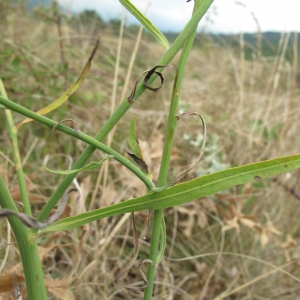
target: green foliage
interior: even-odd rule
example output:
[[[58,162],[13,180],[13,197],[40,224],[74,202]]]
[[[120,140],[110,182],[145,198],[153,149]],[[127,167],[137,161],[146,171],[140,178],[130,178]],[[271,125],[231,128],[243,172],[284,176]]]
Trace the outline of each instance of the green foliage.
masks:
[[[107,157],[98,162],[93,162],[84,167],[80,168],[81,169],[65,170],[52,170],[46,167],[45,165],[43,166],[45,170],[51,173],[56,174],[63,175],[67,175],[77,173],[84,171],[89,171],[100,167],[103,163],[106,160],[111,157]]]
[[[34,300],[46,299],[46,290],[42,279],[38,283],[35,278],[43,276],[37,250],[36,238],[48,233],[73,229],[91,222],[112,216],[149,209],[155,211],[154,216],[149,259],[155,266],[149,264],[147,279],[149,284],[145,292],[145,299],[151,299],[156,266],[162,259],[166,245],[167,234],[162,210],[199,199],[238,185],[249,183],[255,190],[262,190],[270,181],[261,179],[300,167],[300,155],[287,156],[229,169],[224,157],[224,152],[219,138],[215,133],[208,134],[204,155],[207,159],[196,170],[198,178],[170,187],[168,180],[176,128],[180,115],[188,109],[188,104],[182,107],[178,106],[182,80],[198,23],[213,0],[196,1],[193,17],[168,49],[169,43],[162,33],[128,1],[120,1],[130,6],[130,10],[167,50],[155,65],[163,66],[169,64],[178,52],[183,48],[176,72],[164,144],[164,149],[157,187],[152,183],[152,179],[120,153],[102,143],[117,123],[121,123],[118,137],[121,141],[126,128],[122,122],[126,113],[146,90],[144,83],[140,82],[130,102],[126,96],[110,117],[102,105],[108,99],[101,81],[97,81],[97,92],[93,93],[88,87],[84,92],[77,93],[71,100],[81,114],[85,105],[94,103],[100,107],[102,120],[108,118],[94,138],[76,128],[70,128],[57,121],[68,117],[68,108],[60,111],[55,106],[53,114],[55,121],[33,112],[50,103],[60,95],[66,100],[75,89],[67,89],[78,77],[80,70],[76,69],[71,74],[67,58],[51,63],[35,63],[39,53],[27,45],[17,46],[9,43],[1,48],[0,55],[1,61],[10,61],[1,68],[4,82],[8,82],[7,88],[10,98],[2,87],[0,98],[0,109],[4,108],[7,115],[6,125],[2,124],[1,131],[8,127],[8,132],[12,142],[13,160],[15,164],[22,201],[22,212],[29,217],[32,213],[18,148],[17,131],[9,110],[19,113],[13,116],[20,122],[24,116],[35,121],[27,131],[18,131],[26,137],[34,134],[48,142],[50,129],[45,130],[36,126],[37,122],[51,128],[55,137],[51,151],[56,153],[55,148],[60,142],[60,152],[82,153],[69,171],[48,171],[58,174],[67,175],[54,191],[38,216],[37,220],[41,221],[45,220],[67,190],[78,172],[92,170],[101,166],[105,159],[112,158],[136,175],[145,185],[149,193],[142,196],[59,220],[40,230],[29,229],[15,217],[8,216],[18,243],[26,278],[28,297]],[[263,119],[251,121],[248,127],[265,142],[274,142],[281,132],[284,123],[278,122],[272,127],[265,125]],[[103,28],[107,26],[95,11],[86,10],[70,19],[71,26],[94,26]],[[110,51],[104,58],[105,63],[92,74],[96,80],[99,72],[103,72],[101,79],[110,87],[111,81],[110,72],[116,61],[115,55]],[[18,215],[18,210],[1,175],[0,178],[0,207],[11,209]],[[143,158],[136,135],[136,117],[129,125],[128,143],[137,158]],[[203,135],[190,133],[183,135],[184,141],[189,144],[188,155],[199,150],[203,141]],[[96,149],[109,155],[97,163],[86,163]],[[73,45],[67,45],[63,50],[68,51],[71,58],[80,59],[82,54]],[[62,14],[56,4],[42,12],[53,18]],[[75,139],[69,143],[65,141],[65,136],[56,138],[56,131],[61,131]],[[38,160],[46,150],[33,151],[31,159]],[[118,30],[120,24],[120,20],[110,20],[109,26]],[[250,196],[242,204],[247,208],[253,204],[254,197]],[[205,84],[205,76],[194,72],[193,79],[200,79]],[[183,253],[185,248],[174,243],[175,247]],[[200,252],[191,243],[187,243],[191,250]],[[29,65],[33,77],[27,81]],[[149,80],[148,85],[154,82],[157,72]],[[91,121],[90,111],[85,120],[87,124]],[[131,26],[130,30],[134,32],[138,31],[138,26]],[[88,145],[84,151],[78,140]],[[48,40],[42,47],[46,48],[52,45]],[[94,130],[89,123],[84,129]],[[125,82],[123,78],[118,83],[121,87]],[[235,131],[229,130],[234,136],[238,135]],[[229,116],[224,112],[224,120]],[[88,67],[83,73],[87,75]],[[241,188],[236,189],[242,194]],[[142,61],[142,65],[149,63]],[[63,100],[60,104],[66,105]],[[24,152],[28,150],[22,147]]]
[[[295,169],[300,167],[300,154],[289,156],[275,159],[227,169],[197,178],[184,183],[179,184],[158,193],[150,193],[144,196],[130,200],[107,207],[85,213],[81,215],[67,218],[56,222],[41,231],[40,234],[47,232],[54,232],[72,229],[102,218],[125,213],[146,210],[146,209],[155,210],[163,209],[192,201],[218,192],[234,186],[251,182],[272,176]]]
[[[131,0],[119,0],[122,5],[134,16],[136,17],[149,33],[153,35],[159,43],[168,49],[169,48],[169,44],[167,39],[166,38],[152,22],[142,13],[129,1]]]

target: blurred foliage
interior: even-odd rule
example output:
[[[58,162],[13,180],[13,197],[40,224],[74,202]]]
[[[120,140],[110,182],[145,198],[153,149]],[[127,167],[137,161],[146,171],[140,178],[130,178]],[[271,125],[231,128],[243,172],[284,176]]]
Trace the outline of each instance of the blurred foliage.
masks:
[[[70,18],[70,25],[75,26],[89,26],[91,25],[96,26],[102,28],[106,27],[106,23],[104,22],[100,16],[95,10],[87,9],[79,13],[74,15]]]

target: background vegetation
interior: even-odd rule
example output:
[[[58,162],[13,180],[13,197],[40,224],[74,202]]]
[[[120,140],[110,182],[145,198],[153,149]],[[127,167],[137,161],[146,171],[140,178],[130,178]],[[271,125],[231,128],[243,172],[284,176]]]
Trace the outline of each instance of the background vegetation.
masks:
[[[299,171],[237,187],[189,204],[165,210],[168,238],[165,256],[158,270],[155,291],[157,299],[293,299],[300,297],[299,280],[299,195],[298,191]],[[181,104],[191,104],[191,110],[200,112],[205,117],[209,135],[204,157],[190,178],[225,168],[299,152],[300,145],[298,140],[300,94],[298,73],[299,45],[298,33],[269,33],[265,34],[231,36],[199,34],[190,56],[183,85]],[[117,19],[105,24],[93,10],[69,17],[61,16],[60,7],[54,6],[31,13],[19,2],[1,1],[0,74],[10,99],[34,110],[44,107],[62,94],[77,79],[96,40],[100,35],[100,46],[87,78],[79,89],[64,106],[48,115],[56,121],[73,117],[82,132],[94,135],[110,114],[114,83],[117,83],[116,103],[129,93],[138,74],[154,65],[165,50],[144,32],[140,42],[128,88],[124,89],[130,59],[139,30],[136,26],[126,27],[123,36],[119,37],[120,23]],[[58,279],[45,281],[51,299],[141,299],[140,291],[118,290],[113,284],[113,274],[132,257],[133,249],[129,220],[123,217],[110,217],[72,231],[43,236],[39,240],[45,276]],[[86,146],[56,131],[49,139],[49,130],[35,122],[20,127],[19,141],[31,202],[36,214],[63,177],[46,172],[42,167],[43,163],[53,169],[67,169],[71,160],[75,160]],[[158,94],[146,92],[117,126],[111,146],[121,152],[127,141],[129,121],[137,114],[137,134],[155,181],[157,177],[163,135],[174,73],[173,69],[165,69],[166,84]],[[104,169],[81,173],[78,179],[84,194],[81,202],[71,201],[65,211],[64,216],[74,215],[82,211],[110,205],[146,193],[143,184],[125,169],[111,160],[107,174]],[[179,171],[199,153],[202,137],[197,121],[188,120],[180,124],[172,159],[172,169]],[[22,290],[22,271],[16,245],[12,245],[0,251],[0,293],[0,299],[13,299],[12,289],[3,287],[2,283],[15,271]],[[20,194],[16,182],[7,128],[0,118],[0,173],[6,180],[15,201],[19,201]],[[7,222],[1,219],[1,247],[14,240]],[[146,213],[138,213],[136,218],[141,236],[146,234]],[[117,81],[114,81],[118,45],[122,43]],[[149,243],[140,242],[140,257],[147,257]],[[140,280],[137,269],[133,267],[127,282]],[[96,151],[92,161],[101,160],[102,154]],[[19,115],[14,114],[16,125],[24,119]],[[190,257],[189,261],[173,261],[184,257]]]

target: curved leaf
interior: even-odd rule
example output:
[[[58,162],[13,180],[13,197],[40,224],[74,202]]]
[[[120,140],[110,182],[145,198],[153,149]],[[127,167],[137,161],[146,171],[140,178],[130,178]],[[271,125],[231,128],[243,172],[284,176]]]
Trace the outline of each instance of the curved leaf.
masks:
[[[151,209],[149,210],[163,209],[195,200],[218,192],[236,185],[242,184],[292,170],[300,167],[300,154],[283,157],[224,170],[200,177],[193,180],[176,185],[159,193],[150,193],[141,197],[132,199],[107,207],[84,213],[83,214],[63,219],[56,222],[41,231],[41,233],[66,230],[72,229],[102,218],[125,213]]]
[[[86,171],[95,169],[100,167],[104,161],[114,156],[109,156],[103,159],[99,162],[93,162],[84,167],[83,167],[79,169],[65,170],[61,170],[55,171],[57,170],[52,170],[48,168],[44,165],[43,166],[46,171],[50,172],[55,174],[66,175],[77,173],[82,171]]]
[[[163,257],[165,251],[166,245],[166,227],[164,218],[161,218],[161,226],[160,243],[160,248],[157,257],[156,264],[159,264],[161,261]]]
[[[141,12],[128,0],[119,0],[119,1],[132,15],[136,17],[145,28],[155,37],[157,41],[167,49],[169,48],[169,44],[166,38],[156,26]]]

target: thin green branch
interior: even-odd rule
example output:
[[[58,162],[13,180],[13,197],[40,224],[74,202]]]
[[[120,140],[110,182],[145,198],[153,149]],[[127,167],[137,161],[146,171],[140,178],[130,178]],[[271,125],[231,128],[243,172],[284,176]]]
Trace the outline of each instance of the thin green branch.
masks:
[[[38,252],[37,244],[35,240],[31,238],[32,232],[24,225],[23,225],[19,219],[13,216],[7,217],[16,238],[20,253],[25,277],[26,283],[27,293],[28,299],[38,299],[44,300],[48,299],[46,290],[44,282],[44,278]],[[10,209],[14,211],[19,212],[6,186],[2,177],[0,175],[0,201],[1,207]]]
[[[154,186],[152,182],[147,176],[147,175],[122,155],[93,138],[87,135],[82,132],[73,129],[58,123],[46,117],[33,112],[5,98],[0,95],[0,103],[12,110],[32,119],[49,127],[53,129],[54,125],[56,129],[76,138],[90,145],[90,146],[100,150],[112,156],[116,160],[126,167],[142,180],[150,191],[154,189]]]
[[[22,164],[19,151],[17,137],[17,131],[16,131],[11,112],[9,109],[5,109],[6,122],[8,126],[9,133],[12,145],[13,155],[15,166],[17,176],[18,184],[20,191],[23,206],[23,212],[31,216],[31,211],[29,199],[26,184],[22,166]],[[0,93],[3,97],[7,98],[7,95],[3,84],[1,78],[0,81]]]
[[[183,48],[179,61],[174,82],[172,96],[169,111],[168,121],[165,135],[165,139],[159,175],[157,186],[160,187],[166,185],[168,174],[174,139],[175,132],[178,120],[176,116],[178,111],[179,97],[184,74],[184,72],[188,57],[193,43],[197,28],[194,28]],[[163,210],[155,210],[153,223],[149,259],[152,261],[157,262],[158,248],[161,232],[161,220],[163,217]],[[156,264],[153,266],[148,263],[147,275],[148,285],[144,292],[144,300],[150,300],[152,296],[154,282],[156,269]],[[201,6],[204,0],[195,0],[193,15],[195,15]]]

